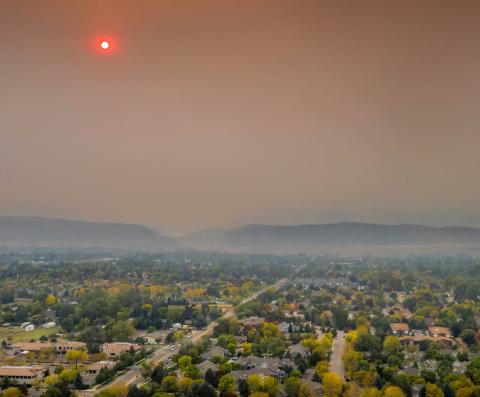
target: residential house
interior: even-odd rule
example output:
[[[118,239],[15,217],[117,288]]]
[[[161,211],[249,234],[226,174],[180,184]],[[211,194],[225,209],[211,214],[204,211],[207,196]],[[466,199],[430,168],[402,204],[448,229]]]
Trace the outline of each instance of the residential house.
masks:
[[[409,331],[409,327],[408,324],[404,323],[390,323],[390,329],[392,334],[398,336],[400,336],[407,335]]]
[[[403,369],[403,372],[408,376],[412,376],[416,377],[420,375],[420,369],[412,366],[411,367],[407,367]]]
[[[87,374],[98,375],[102,369],[113,369],[116,363],[112,361],[100,361],[89,364],[87,367],[86,370]]]
[[[165,343],[166,338],[169,332],[166,330],[158,330],[160,331],[155,331],[150,333],[146,333],[139,336],[144,339],[145,343],[150,345],[161,344]]]
[[[290,332],[290,329],[293,333],[293,325],[289,322],[284,321],[280,323],[279,322],[278,327],[280,332],[285,334]]]
[[[123,353],[132,351],[135,352],[141,349],[141,346],[133,343],[125,342],[113,342],[111,343],[105,343],[101,345],[101,351],[105,353],[111,357],[115,357],[119,356]]]
[[[319,396],[323,395],[323,388],[321,384],[320,383],[309,380],[302,379],[302,384],[303,384],[307,385],[313,396]]]
[[[421,368],[422,370],[426,370],[431,372],[435,372],[437,370],[438,366],[438,361],[435,359],[429,359],[420,363]]]
[[[238,382],[243,380],[247,380],[249,376],[253,375],[268,376],[272,377],[280,381],[285,378],[286,374],[284,371],[276,369],[266,368],[258,367],[260,368],[253,368],[241,370],[232,371],[231,374],[236,380]]]
[[[412,314],[409,309],[405,308],[401,305],[397,304],[393,306],[386,307],[382,310],[382,314],[385,316],[395,316],[400,319],[405,320],[409,320],[412,316]]]
[[[294,358],[298,356],[296,355],[299,355],[304,358],[306,358],[308,356],[309,352],[308,348],[300,344],[296,344],[288,347],[287,350],[290,356]]]
[[[468,364],[467,362],[461,362],[457,360],[452,363],[452,373],[457,374],[463,374],[466,372]]]
[[[239,365],[244,369],[259,368],[269,368],[272,370],[276,370],[280,369],[284,370],[288,368],[289,369],[295,369],[297,368],[295,364],[291,359],[285,358],[281,359],[276,357],[259,357],[254,355],[250,355],[246,357],[241,357],[235,362]]]
[[[442,337],[449,338],[451,337],[451,333],[449,329],[450,328],[445,327],[435,326],[432,326],[428,327],[428,334],[433,337]]]
[[[197,367],[202,375],[202,377],[204,377],[207,371],[210,370],[214,372],[214,373],[218,372],[219,368],[220,367],[216,364],[208,360],[205,360],[203,361],[197,365]]]
[[[308,380],[313,380],[315,377],[316,373],[316,369],[314,368],[308,368],[310,369],[306,369],[303,375],[303,379]]]
[[[425,335],[416,335],[412,336],[410,335],[408,336],[401,336],[399,341],[403,344],[401,345],[416,344],[414,345],[419,344],[423,341],[427,341],[440,343],[449,346],[453,344],[454,342],[451,338],[443,337],[436,337]]]
[[[252,316],[241,321],[244,326],[247,327],[257,327],[263,325],[263,324],[265,321],[265,319],[261,317],[256,316]]]
[[[206,360],[210,360],[214,358],[215,357],[225,357],[229,352],[228,350],[223,348],[223,347],[217,345],[212,347],[201,356]]]

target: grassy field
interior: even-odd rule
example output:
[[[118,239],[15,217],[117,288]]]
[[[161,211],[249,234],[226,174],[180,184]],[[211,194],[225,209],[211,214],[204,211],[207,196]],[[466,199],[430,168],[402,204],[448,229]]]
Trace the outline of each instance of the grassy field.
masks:
[[[14,334],[19,332],[22,330],[18,330],[4,327],[0,327],[0,340],[7,340],[9,336],[12,336],[12,338]]]
[[[57,327],[50,328],[39,328],[29,332],[23,331],[23,330],[0,327],[0,340],[7,340],[10,335],[12,343],[18,342],[22,342],[29,341],[33,339],[35,340],[39,339],[42,335],[48,336],[53,335],[60,331],[60,327]]]
[[[32,301],[31,299],[23,298],[16,298],[14,302],[8,303],[1,305],[2,308],[16,306],[20,306],[29,305],[33,302]]]

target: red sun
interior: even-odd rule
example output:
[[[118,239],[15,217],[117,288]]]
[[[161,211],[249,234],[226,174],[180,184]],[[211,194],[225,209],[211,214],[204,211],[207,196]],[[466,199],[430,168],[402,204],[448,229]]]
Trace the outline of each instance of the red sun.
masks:
[[[97,52],[103,54],[108,54],[113,53],[117,51],[117,43],[115,39],[109,36],[97,36],[94,40],[94,47]]]

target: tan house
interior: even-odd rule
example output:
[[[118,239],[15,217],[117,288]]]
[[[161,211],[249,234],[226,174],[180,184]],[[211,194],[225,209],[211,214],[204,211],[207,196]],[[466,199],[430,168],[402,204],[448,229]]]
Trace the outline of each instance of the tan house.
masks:
[[[253,316],[242,320],[243,325],[246,327],[257,327],[263,325],[263,324],[265,320],[264,318],[256,316]]]
[[[159,330],[161,331],[156,331],[149,333],[141,334],[140,337],[144,339],[146,344],[154,345],[157,344],[164,344],[169,331],[163,330]]]
[[[6,380],[13,381],[20,384],[32,384],[37,380],[41,381],[44,377],[46,371],[45,367],[38,365],[34,365],[30,366],[0,366],[0,380]]]
[[[111,369],[115,366],[115,362],[111,361],[100,361],[98,362],[94,362],[87,366],[86,372],[90,374],[97,375],[103,369]]]
[[[408,324],[404,323],[390,323],[390,329],[392,334],[395,335],[404,335],[408,334],[409,330],[409,328]]]
[[[113,342],[111,343],[105,343],[101,345],[101,351],[107,354],[111,357],[115,357],[120,355],[125,352],[129,352],[133,350],[135,352],[141,349],[141,346],[138,345],[133,343],[125,342]]]
[[[428,334],[433,337],[444,337],[448,338],[451,337],[451,333],[449,329],[450,328],[445,327],[435,326],[432,326],[428,327]]]
[[[450,345],[454,344],[454,343],[453,339],[446,337],[438,336],[438,337],[423,335],[416,335],[414,336],[401,336],[399,341],[403,344],[401,345],[414,344],[418,344],[424,341],[435,342],[440,343],[446,345]]]

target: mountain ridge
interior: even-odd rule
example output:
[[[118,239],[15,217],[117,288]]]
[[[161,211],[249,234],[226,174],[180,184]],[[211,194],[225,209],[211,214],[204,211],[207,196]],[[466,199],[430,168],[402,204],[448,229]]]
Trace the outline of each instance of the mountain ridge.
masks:
[[[450,226],[436,227],[418,224],[386,224],[355,222],[345,222],[320,224],[279,225],[251,224],[229,229],[209,229],[196,231],[186,235],[174,238],[143,225],[113,222],[97,222],[50,218],[35,216],[0,216],[0,247],[50,247],[66,249],[91,247],[112,249],[162,251],[167,250],[188,249],[275,253],[287,250],[291,252],[312,252],[323,251],[328,247],[334,247],[339,253],[346,247],[440,247],[469,247],[480,252],[480,228],[464,226]]]
[[[461,226],[450,226],[436,227],[418,224],[386,224],[355,222],[338,222],[340,223],[317,224],[280,225],[251,224],[214,233],[210,232],[205,234],[199,231],[186,236],[182,239],[184,243],[195,245],[210,245],[214,247],[276,247],[285,245],[303,247],[330,245],[359,245],[363,246],[376,245],[433,245],[444,244],[475,245],[480,244],[480,228]]]
[[[14,247],[18,246],[39,247],[70,247],[74,248],[83,247],[95,247],[108,248],[160,250],[175,248],[176,244],[168,237],[148,227],[137,224],[110,222],[97,222],[52,218],[36,216],[0,216],[0,246]]]

